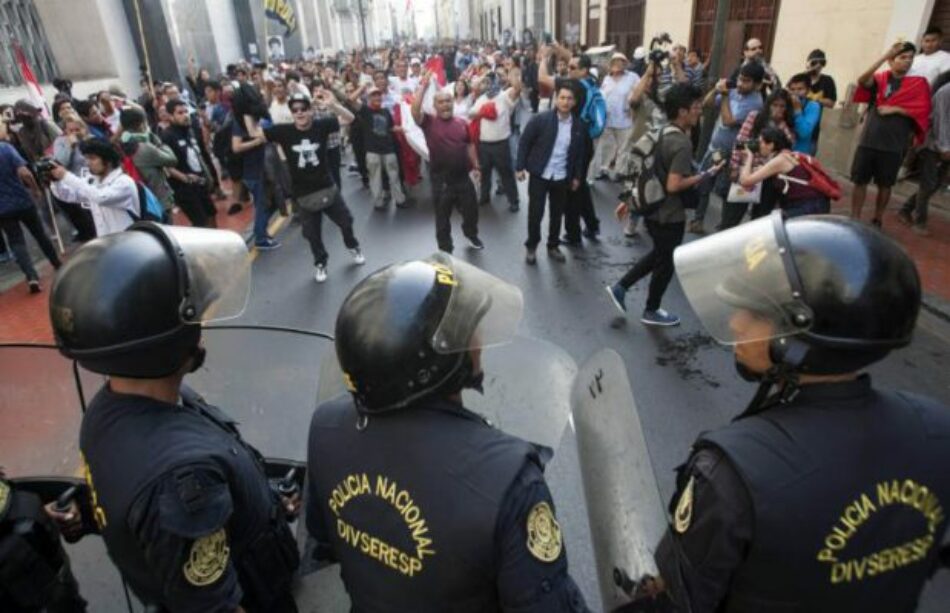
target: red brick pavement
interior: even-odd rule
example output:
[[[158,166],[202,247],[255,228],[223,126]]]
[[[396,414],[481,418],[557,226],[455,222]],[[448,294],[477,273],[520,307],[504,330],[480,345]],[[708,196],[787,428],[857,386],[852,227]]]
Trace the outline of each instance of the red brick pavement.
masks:
[[[45,261],[37,268],[40,273],[44,291],[39,294],[30,294],[25,282],[20,283],[7,290],[0,293],[0,342],[52,343],[53,339],[48,316],[48,291],[52,278],[52,268]],[[237,215],[226,215],[229,201],[221,200],[215,203],[218,210],[217,220],[221,228],[242,232],[252,223],[253,209],[248,205]],[[174,223],[180,225],[190,225],[182,213],[178,212],[174,216]]]

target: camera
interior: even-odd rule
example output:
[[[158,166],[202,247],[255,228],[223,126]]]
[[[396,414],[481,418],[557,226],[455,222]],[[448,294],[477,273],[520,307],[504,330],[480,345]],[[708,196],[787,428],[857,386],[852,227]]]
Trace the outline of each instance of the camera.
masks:
[[[50,157],[45,157],[36,161],[34,165],[34,171],[39,180],[44,183],[49,183],[51,180],[51,171],[58,165]]]
[[[653,49],[649,52],[649,62],[660,65],[669,59],[669,52],[661,48]]]
[[[735,89],[737,86],[737,80],[731,78],[726,80],[726,85],[727,89]]]
[[[744,142],[740,145],[751,152],[751,153],[756,154],[759,152],[759,147],[760,143],[759,143],[758,139],[751,139]]]

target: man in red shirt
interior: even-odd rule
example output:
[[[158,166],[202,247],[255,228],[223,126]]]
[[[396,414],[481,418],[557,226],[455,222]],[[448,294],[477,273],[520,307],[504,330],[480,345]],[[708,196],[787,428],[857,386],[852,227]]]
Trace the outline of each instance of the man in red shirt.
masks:
[[[423,113],[422,102],[432,74],[427,71],[421,79],[411,107],[412,119],[422,129],[429,152],[438,248],[450,254],[453,250],[450,219],[453,207],[457,205],[462,215],[462,230],[471,248],[481,250],[484,246],[478,235],[478,209],[474,187],[468,172],[473,169],[477,176],[480,171],[474,144],[470,138],[466,122],[453,114],[454,99],[451,93],[439,90],[434,97],[435,116]]]

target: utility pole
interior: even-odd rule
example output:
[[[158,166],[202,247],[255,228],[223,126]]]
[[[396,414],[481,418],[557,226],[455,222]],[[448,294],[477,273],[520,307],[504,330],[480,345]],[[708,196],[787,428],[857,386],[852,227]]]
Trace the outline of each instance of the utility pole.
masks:
[[[726,25],[730,11],[731,0],[718,0],[716,10],[708,75],[715,85],[722,73],[723,57],[725,43]],[[711,139],[712,134],[720,109],[715,107],[704,109],[703,127],[696,154],[701,157],[705,152]]]
[[[362,45],[363,49],[367,49],[367,40],[365,18],[363,0],[357,0],[357,6],[358,16],[360,21],[361,31]]]

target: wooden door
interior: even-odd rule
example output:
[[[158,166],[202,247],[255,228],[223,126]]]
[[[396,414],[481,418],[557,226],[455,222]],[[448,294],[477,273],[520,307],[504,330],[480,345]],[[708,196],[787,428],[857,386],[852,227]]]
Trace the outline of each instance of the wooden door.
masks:
[[[950,51],[950,0],[936,0],[932,13],[929,26],[935,26],[940,27],[943,33],[943,37],[942,48],[947,51]]]

